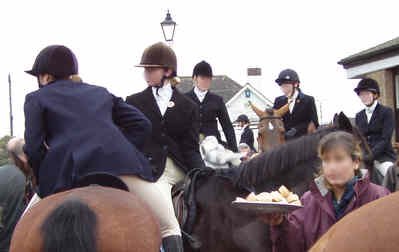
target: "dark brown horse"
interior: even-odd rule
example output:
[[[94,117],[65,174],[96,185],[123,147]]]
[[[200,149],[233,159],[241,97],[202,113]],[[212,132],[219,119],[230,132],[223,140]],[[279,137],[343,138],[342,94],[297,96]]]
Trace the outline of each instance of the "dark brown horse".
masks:
[[[399,192],[397,192],[367,204],[349,214],[330,228],[328,232],[323,235],[310,251],[313,252],[333,252],[338,251],[342,252],[363,251],[390,252],[399,250],[399,228],[399,219],[397,215],[399,211]]]
[[[310,135],[299,138],[261,154],[235,168],[213,171],[203,171],[197,176],[193,186],[194,190],[191,203],[195,202],[196,208],[191,207],[189,220],[183,228],[191,236],[191,240],[186,238],[185,251],[230,252],[242,252],[271,251],[271,246],[268,227],[256,219],[256,217],[250,214],[231,207],[231,202],[238,196],[244,197],[251,191],[258,192],[276,190],[281,184],[285,185],[291,190],[300,195],[308,190],[308,185],[318,172],[320,163],[317,153],[318,141],[325,135],[336,130],[343,130],[354,134],[361,143],[364,152],[371,152],[366,143],[356,128],[352,127],[348,118],[342,112],[329,127],[325,127]],[[371,162],[367,161],[367,168],[372,169]]]
[[[160,251],[161,237],[158,223],[143,202],[132,193],[108,187],[96,186],[89,186],[51,195],[42,200],[30,209],[17,225],[12,238],[10,252],[130,252],[134,251],[141,252],[145,251],[152,252]]]

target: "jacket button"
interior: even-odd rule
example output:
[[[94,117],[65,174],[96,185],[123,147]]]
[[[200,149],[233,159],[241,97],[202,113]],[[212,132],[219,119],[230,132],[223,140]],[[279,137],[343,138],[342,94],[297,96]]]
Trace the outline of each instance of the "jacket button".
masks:
[[[166,151],[168,148],[167,144],[166,146],[165,144],[163,147],[163,151],[164,149]]]

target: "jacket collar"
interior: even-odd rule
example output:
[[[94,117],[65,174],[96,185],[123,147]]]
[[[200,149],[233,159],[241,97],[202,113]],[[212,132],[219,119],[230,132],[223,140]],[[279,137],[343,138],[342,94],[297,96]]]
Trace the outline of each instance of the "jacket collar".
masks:
[[[310,191],[311,193],[317,201],[321,209],[327,213],[332,219],[336,220],[335,212],[333,206],[333,196],[331,191],[326,188],[324,176],[320,176],[314,180],[314,181],[310,186]],[[360,195],[367,189],[367,185],[370,183],[368,175],[367,170],[363,169],[361,171],[361,178],[356,181],[354,188],[355,198],[359,198],[359,194]],[[351,209],[348,206],[347,209]],[[352,204],[354,203],[349,203]]]
[[[314,179],[314,181],[310,186],[310,190],[312,193],[321,195],[322,197],[326,197],[329,192],[330,192],[326,186],[325,179],[323,175],[320,176]],[[361,172],[361,176],[355,185],[355,195],[359,195],[363,192],[365,187],[362,185],[370,183],[368,172],[366,169],[361,169],[360,172]]]

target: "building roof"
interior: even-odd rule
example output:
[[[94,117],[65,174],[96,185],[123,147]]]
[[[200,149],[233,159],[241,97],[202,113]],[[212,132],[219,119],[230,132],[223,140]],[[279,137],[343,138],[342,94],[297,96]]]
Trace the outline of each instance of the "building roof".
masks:
[[[224,102],[226,103],[238,92],[242,89],[242,86],[227,76],[223,75],[216,75],[218,76],[213,76],[212,84],[210,90],[212,92],[222,97]],[[185,77],[180,77],[181,81],[181,82],[177,87],[181,92],[185,93],[190,91],[193,87],[192,77],[190,76],[183,76]]]
[[[384,58],[394,55],[398,55],[399,53],[399,37],[398,37],[383,43],[376,46],[360,52],[345,58],[339,61],[338,64],[343,65],[345,69],[346,68],[353,66],[354,66]]]
[[[259,98],[263,100],[271,107],[273,106],[273,102],[265,96],[259,91],[255,88],[249,83],[245,83],[247,84],[239,90],[227,103],[226,105],[228,105],[234,101],[234,99],[238,98],[246,89],[248,89],[252,92],[256,94]]]

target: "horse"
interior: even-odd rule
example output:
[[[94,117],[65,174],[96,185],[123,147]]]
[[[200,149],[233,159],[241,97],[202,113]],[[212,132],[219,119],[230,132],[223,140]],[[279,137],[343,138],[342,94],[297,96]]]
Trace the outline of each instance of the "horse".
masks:
[[[17,224],[11,241],[10,252],[110,252],[130,252],[135,251],[139,252],[146,251],[152,252],[159,251],[161,243],[161,236],[158,222],[143,201],[131,193],[115,188],[92,185],[54,194],[45,198],[32,207]]]
[[[310,250],[310,252],[327,252],[338,251],[342,252],[357,251],[373,251],[384,252],[397,251],[399,247],[399,229],[395,228],[399,225],[399,220],[396,216],[399,210],[399,191],[392,194],[371,202],[352,212],[343,218],[329,229]]]
[[[322,128],[311,134],[288,142],[258,155],[252,159],[234,168],[219,170],[200,171],[196,178],[192,183],[190,192],[191,196],[186,198],[192,199],[188,204],[190,209],[188,219],[183,226],[183,232],[188,233],[185,237],[185,251],[199,251],[220,252],[225,251],[236,252],[271,251],[271,244],[268,226],[259,221],[253,214],[236,209],[231,206],[231,202],[237,197],[245,197],[250,191],[257,192],[276,190],[280,185],[285,185],[292,191],[300,195],[308,190],[308,185],[319,171],[320,163],[317,153],[318,143],[323,136],[331,132],[341,130],[352,133],[361,143],[362,149],[366,154],[370,153],[367,143],[358,130],[352,126],[348,118],[342,113],[335,117],[332,125]],[[372,170],[372,160],[365,163],[367,169]]]
[[[282,119],[282,115],[284,115],[287,111],[285,106],[277,110],[270,109],[262,110],[255,106],[253,103],[249,102],[251,108],[259,118],[258,131],[258,135],[257,139],[260,152],[264,152],[270,149],[285,143],[285,130],[284,125]]]

